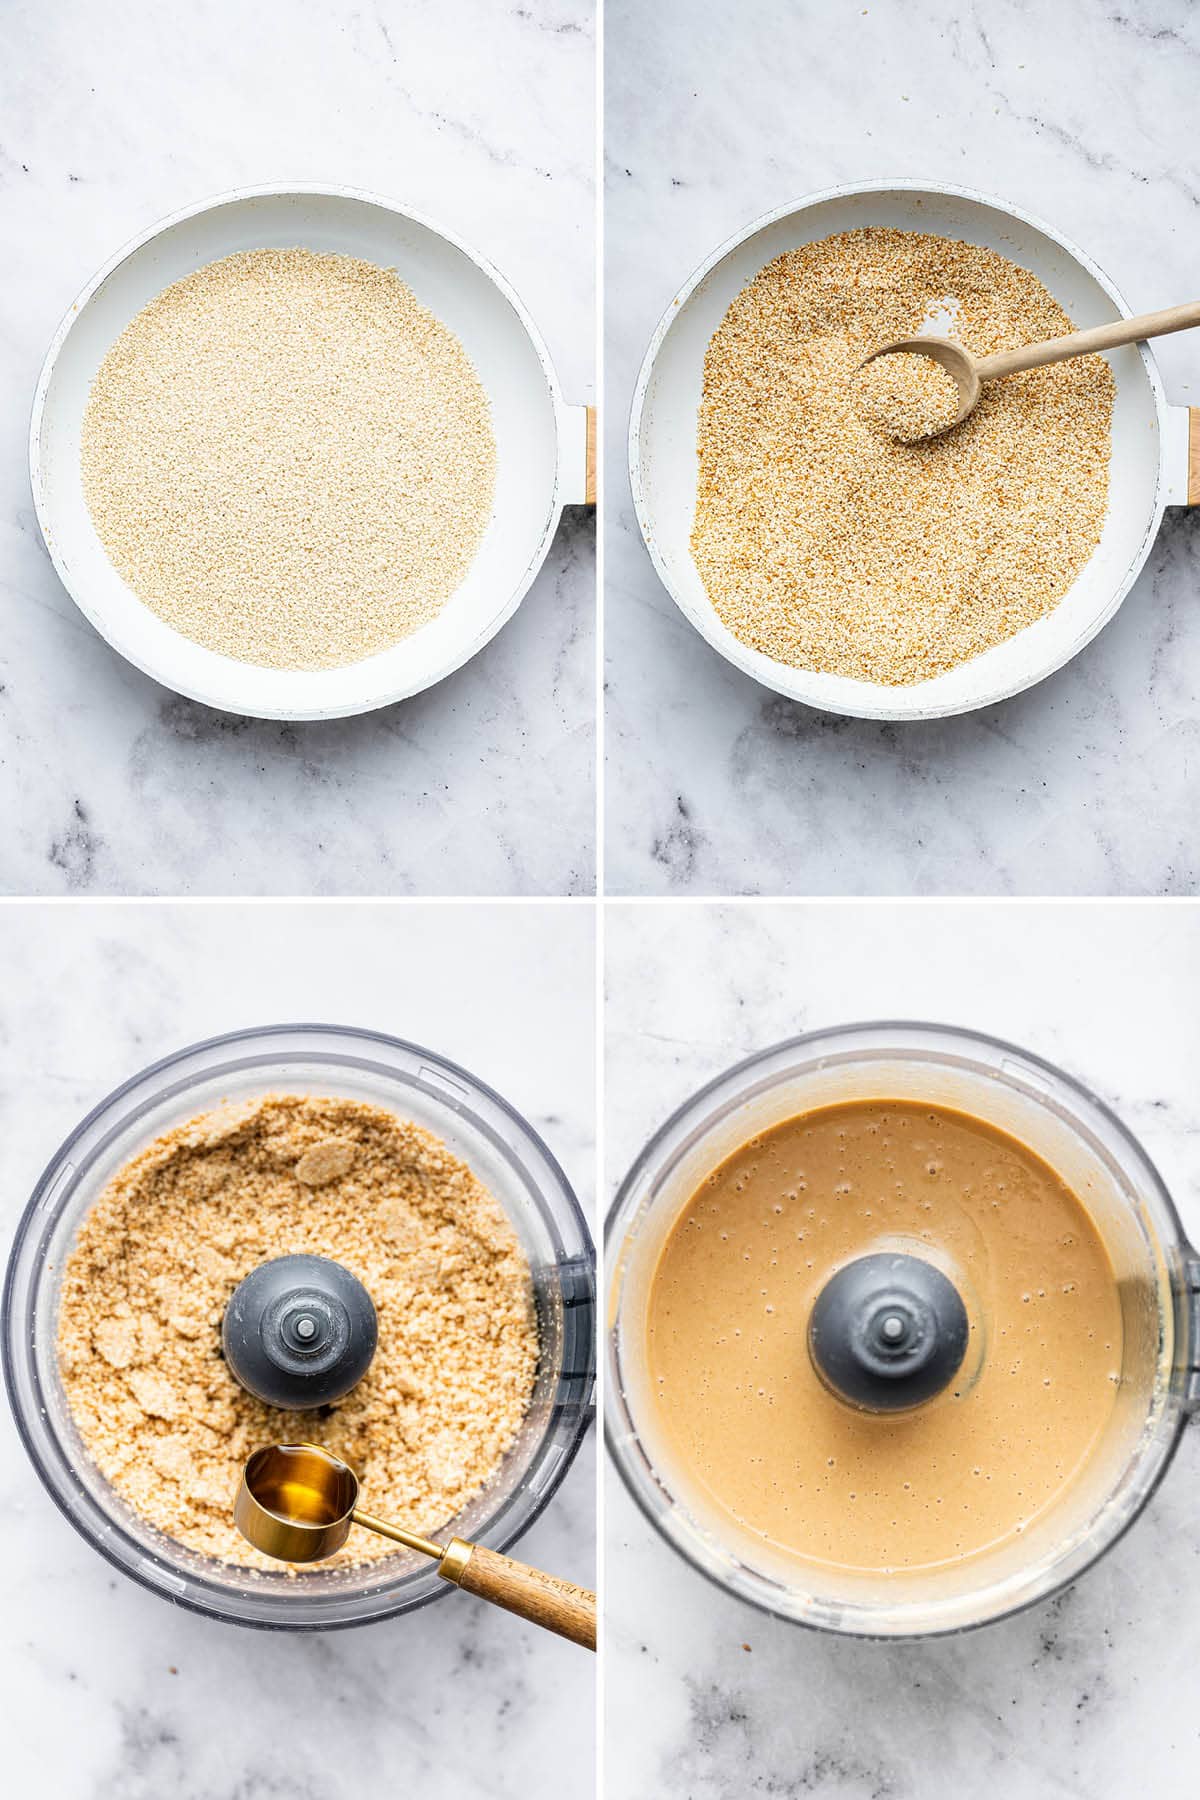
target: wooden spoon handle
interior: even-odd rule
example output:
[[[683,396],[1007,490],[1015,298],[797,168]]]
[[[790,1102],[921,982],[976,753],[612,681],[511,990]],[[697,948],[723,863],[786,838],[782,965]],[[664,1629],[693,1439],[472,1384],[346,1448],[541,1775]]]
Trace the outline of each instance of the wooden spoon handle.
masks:
[[[1193,302],[1069,334],[1061,337],[980,358],[976,364],[976,371],[980,379],[985,381],[1082,355],[1094,353],[1200,325],[1200,302]]]
[[[438,1574],[473,1594],[594,1651],[596,1645],[596,1594],[484,1547],[455,1538],[448,1545],[439,1564]]]

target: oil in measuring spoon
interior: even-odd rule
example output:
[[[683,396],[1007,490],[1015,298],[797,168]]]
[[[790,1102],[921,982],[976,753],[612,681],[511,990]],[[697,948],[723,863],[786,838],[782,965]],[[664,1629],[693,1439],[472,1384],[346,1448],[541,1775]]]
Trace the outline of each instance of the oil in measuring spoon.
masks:
[[[339,1484],[330,1481],[328,1469],[300,1449],[280,1446],[275,1453],[272,1466],[254,1483],[254,1496],[260,1505],[278,1516],[296,1524],[312,1526],[328,1526],[342,1518],[352,1503],[354,1496],[341,1493]]]

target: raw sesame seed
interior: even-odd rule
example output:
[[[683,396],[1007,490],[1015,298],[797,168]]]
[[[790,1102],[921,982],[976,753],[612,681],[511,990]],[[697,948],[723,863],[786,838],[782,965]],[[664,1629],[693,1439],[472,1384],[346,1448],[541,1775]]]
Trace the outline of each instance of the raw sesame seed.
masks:
[[[129,323],[103,359],[84,414],[81,451],[84,492],[95,529],[113,565],[144,604],[189,639],[244,662],[277,668],[316,669],[347,665],[384,649],[430,621],[460,585],[479,548],[493,505],[496,453],[487,396],[462,344],[392,271],[354,258],[295,249],[250,250],[209,264],[166,289]]]

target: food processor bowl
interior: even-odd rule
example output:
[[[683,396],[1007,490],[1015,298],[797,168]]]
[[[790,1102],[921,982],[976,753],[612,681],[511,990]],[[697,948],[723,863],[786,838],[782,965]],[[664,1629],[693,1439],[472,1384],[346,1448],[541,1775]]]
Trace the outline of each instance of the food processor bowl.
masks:
[[[1126,1531],[1162,1478],[1197,1395],[1199,1260],[1189,1245],[1164,1183],[1141,1147],[1101,1100],[1052,1065],[1007,1043],[956,1028],[912,1023],[870,1023],[823,1030],[772,1047],[733,1068],[689,1100],[649,1141],[620,1188],[607,1225],[608,1312],[607,1439],[611,1455],[635,1501],[672,1546],[718,1585],[778,1616],[837,1633],[878,1638],[916,1637],[965,1630],[1029,1606],[1073,1580]],[[650,1288],[665,1240],[700,1183],[745,1141],[801,1113],[849,1101],[906,1099],[950,1107],[975,1116],[1028,1146],[1053,1168],[1084,1204],[1108,1251],[1122,1307],[1123,1347],[1113,1412],[1099,1442],[1057,1501],[1002,1544],[953,1563],[885,1574],[801,1563],[730,1529],[730,1519],[682,1465],[659,1423],[649,1386],[646,1329]]]
[[[218,1104],[275,1092],[343,1096],[391,1110],[437,1134],[503,1205],[530,1262],[541,1344],[534,1390],[520,1433],[490,1482],[452,1522],[454,1533],[503,1552],[540,1514],[562,1479],[589,1423],[594,1375],[594,1254],[585,1221],[566,1177],[539,1136],[503,1099],[460,1067],[425,1049],[375,1032],[326,1025],[279,1025],[229,1034],[189,1047],[144,1070],[102,1101],[62,1144],[39,1181],[17,1229],[3,1293],[4,1376],[18,1429],[40,1478],[74,1527],[119,1570],[170,1601],[232,1623],[266,1628],[320,1630],[361,1624],[403,1613],[452,1591],[425,1559],[407,1551],[359,1568],[259,1571],[228,1565],[177,1544],[137,1516],[99,1473],[79,1438],[56,1366],[61,1276],[80,1221],[114,1174],[154,1138]]]

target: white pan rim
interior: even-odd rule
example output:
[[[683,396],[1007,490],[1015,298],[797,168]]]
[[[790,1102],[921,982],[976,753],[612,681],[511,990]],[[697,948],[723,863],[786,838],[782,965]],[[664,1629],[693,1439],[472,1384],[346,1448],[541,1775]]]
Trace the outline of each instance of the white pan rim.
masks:
[[[42,362],[31,407],[28,456],[31,493],[40,534],[60,582],[85,619],[119,656],[164,689],[223,713],[279,722],[310,722],[355,716],[395,704],[427,690],[460,669],[490,642],[515,614],[550,551],[566,501],[563,492],[563,441],[568,409],[548,347],[523,299],[503,274],[460,235],[426,213],[379,191],[341,184],[300,179],[249,184],[214,193],[171,211],[125,241],[87,281],[60,319]],[[47,487],[41,444],[46,410],[61,353],[85,309],[104,284],[130,258],[176,227],[244,201],[325,198],[378,208],[431,233],[468,259],[506,302],[528,340],[540,368],[552,414],[554,435],[553,482],[536,546],[502,604],[472,633],[414,682],[364,683],[361,693],[338,702],[307,706],[258,700],[251,707],[224,694],[219,683],[164,670],[161,664],[134,645],[102,606],[97,605],[86,580],[79,578],[60,548]],[[232,661],[209,651],[215,672]],[[350,667],[368,670],[374,657]]]

